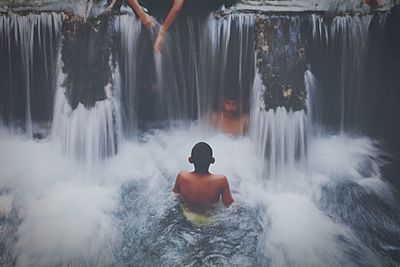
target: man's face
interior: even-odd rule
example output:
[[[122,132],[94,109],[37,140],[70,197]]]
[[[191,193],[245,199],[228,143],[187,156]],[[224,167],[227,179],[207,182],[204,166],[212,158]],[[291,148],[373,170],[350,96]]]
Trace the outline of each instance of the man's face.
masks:
[[[235,116],[239,114],[240,110],[240,105],[239,101],[232,99],[225,98],[223,102],[223,112],[226,114],[231,116]]]

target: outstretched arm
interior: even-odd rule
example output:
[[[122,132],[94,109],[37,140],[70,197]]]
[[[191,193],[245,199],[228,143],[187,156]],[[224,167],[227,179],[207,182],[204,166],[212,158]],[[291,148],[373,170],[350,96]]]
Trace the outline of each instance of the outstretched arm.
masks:
[[[228,181],[226,177],[224,177],[222,187],[221,193],[222,195],[222,200],[225,206],[228,207],[234,202],[234,201],[231,194]]]
[[[137,15],[139,18],[142,24],[147,28],[151,28],[155,26],[155,24],[152,18],[146,13],[144,11],[140,5],[139,4],[137,0],[128,0],[128,3]]]
[[[184,3],[184,0],[174,0],[174,1],[173,5],[168,14],[160,30],[160,31],[163,30],[164,32],[168,31],[168,30],[172,24],[176,19],[182,8]]]
[[[168,14],[166,18],[157,35],[156,42],[155,40],[154,46],[154,50],[159,53],[160,53],[162,48],[165,32],[167,32],[170,27],[174,21],[175,21],[183,6],[184,2],[184,0],[174,0],[174,1],[173,5]]]

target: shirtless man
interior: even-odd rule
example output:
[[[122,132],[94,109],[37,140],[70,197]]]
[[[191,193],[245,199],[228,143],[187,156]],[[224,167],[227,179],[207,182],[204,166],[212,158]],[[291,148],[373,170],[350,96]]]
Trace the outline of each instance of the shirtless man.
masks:
[[[205,207],[209,207],[213,204],[217,203],[221,197],[223,204],[228,208],[234,201],[231,194],[227,178],[223,175],[210,174],[209,170],[209,166],[216,161],[212,156],[212,149],[207,143],[201,142],[192,147],[191,156],[188,161],[194,165],[194,172],[180,172],[177,177],[173,191],[181,195],[185,201],[189,209],[195,212],[199,212]]]
[[[215,129],[222,129],[223,132],[237,136],[243,135],[247,132],[248,128],[249,119],[248,114],[241,114],[241,102],[237,99],[229,97],[224,97],[223,102],[223,108],[222,112],[214,112],[211,117],[211,121],[212,125]]]
[[[177,17],[181,10],[184,4],[184,0],[173,0],[173,4],[164,22],[160,28],[157,35],[154,45],[154,50],[158,53],[160,53],[163,45],[165,34],[168,30]],[[128,0],[128,3],[137,15],[139,18],[143,26],[147,28],[152,28],[156,25],[152,17],[146,13],[144,11],[140,5],[139,6],[138,0]],[[160,0],[160,4],[162,4],[163,0]]]

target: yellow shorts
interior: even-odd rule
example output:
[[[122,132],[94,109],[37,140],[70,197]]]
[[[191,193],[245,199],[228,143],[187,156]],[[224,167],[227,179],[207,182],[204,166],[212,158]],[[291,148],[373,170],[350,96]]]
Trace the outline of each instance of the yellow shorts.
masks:
[[[211,219],[209,216],[201,214],[196,213],[192,211],[187,207],[184,205],[182,205],[181,208],[183,216],[190,222],[195,225],[201,227],[207,226],[210,225],[211,221]]]

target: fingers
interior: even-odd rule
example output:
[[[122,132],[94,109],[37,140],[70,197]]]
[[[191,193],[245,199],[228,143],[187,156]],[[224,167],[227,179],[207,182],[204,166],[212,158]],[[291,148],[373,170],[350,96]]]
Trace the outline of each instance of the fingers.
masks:
[[[154,51],[157,53],[161,53],[162,47],[163,47],[164,39],[164,32],[160,31],[159,31],[157,35],[157,37],[154,44]]]
[[[154,44],[154,51],[157,53],[161,53],[162,46],[162,42],[157,36],[157,38]]]
[[[147,28],[150,29],[154,27],[155,27],[155,23],[152,17],[147,14],[146,14],[140,18],[142,25]]]
[[[150,29],[155,27],[155,23],[153,19],[152,18],[148,18],[150,19],[143,25],[147,28]]]

